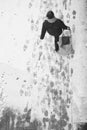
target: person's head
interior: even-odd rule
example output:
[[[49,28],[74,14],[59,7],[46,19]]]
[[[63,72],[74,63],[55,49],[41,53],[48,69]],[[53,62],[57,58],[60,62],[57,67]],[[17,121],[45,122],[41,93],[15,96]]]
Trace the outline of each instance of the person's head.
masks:
[[[46,16],[49,20],[50,19],[54,18],[54,15],[53,10],[52,12],[51,10],[47,12]]]

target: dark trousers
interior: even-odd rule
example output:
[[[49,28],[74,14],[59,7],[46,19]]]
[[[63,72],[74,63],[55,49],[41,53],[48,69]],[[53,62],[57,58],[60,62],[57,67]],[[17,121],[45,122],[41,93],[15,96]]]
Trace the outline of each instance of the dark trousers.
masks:
[[[57,42],[59,41],[59,37],[57,37],[59,36],[55,37],[55,50],[56,52],[59,51],[59,46]]]

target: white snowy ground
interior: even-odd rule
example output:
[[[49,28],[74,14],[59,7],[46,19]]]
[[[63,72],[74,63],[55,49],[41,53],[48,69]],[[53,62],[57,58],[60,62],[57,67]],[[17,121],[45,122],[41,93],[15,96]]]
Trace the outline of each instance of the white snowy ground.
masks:
[[[29,69],[33,69],[34,63],[37,62],[38,58],[38,49],[36,53],[37,54],[36,59],[35,61],[32,61],[32,57],[34,57],[35,56],[31,53],[33,52],[35,47],[34,44],[36,40],[37,42],[37,38],[40,33],[41,25],[41,16],[43,11],[43,9],[41,13],[39,12],[40,6],[44,7],[40,0],[36,1],[37,0],[31,1],[26,0],[26,2],[23,1],[25,0],[4,0],[0,0],[0,73],[1,79],[0,77],[0,82],[1,88],[2,86],[4,90],[4,94],[7,96],[6,100],[6,104],[14,107],[18,107],[22,110],[23,110],[29,100],[27,96],[21,96],[20,93],[21,87],[25,86],[29,84],[31,84],[32,80],[33,80]],[[87,42],[86,35],[85,37],[86,33],[84,30],[87,23],[86,22],[85,17],[86,17],[84,13],[85,1],[80,0],[79,3],[77,0],[73,0],[71,5],[70,7],[72,13],[72,10],[76,10],[77,14],[76,15],[76,19],[72,21],[72,15],[71,18],[71,25],[74,25],[76,30],[73,33],[73,46],[75,50],[75,54],[73,59],[71,59],[70,64],[70,65],[73,69],[73,75],[71,79],[71,83],[73,90],[73,110],[74,120],[75,122],[78,117],[77,116],[78,111],[81,121],[85,121],[87,118],[87,111],[86,113],[87,105],[87,93],[86,95],[87,87],[87,72],[87,65],[86,67],[87,61],[87,49],[85,46]],[[36,21],[39,26],[39,30],[37,26],[34,27],[35,22],[36,23]],[[40,18],[40,22],[39,25],[37,20],[39,16]],[[31,64],[30,68],[26,67],[30,64]],[[32,97],[33,102],[35,98],[32,95]],[[61,0],[59,0],[59,2],[61,6]],[[25,95],[28,95],[27,91]],[[34,8],[29,8],[32,6]],[[34,32],[31,30],[35,30]],[[67,3],[69,2],[68,0]]]

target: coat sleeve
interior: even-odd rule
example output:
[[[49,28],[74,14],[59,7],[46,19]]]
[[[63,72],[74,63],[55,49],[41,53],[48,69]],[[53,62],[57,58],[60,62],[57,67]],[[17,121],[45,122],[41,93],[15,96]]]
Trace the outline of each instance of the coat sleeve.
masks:
[[[63,21],[59,20],[61,21],[61,25],[62,29],[69,29],[70,31],[70,27],[66,26]]]
[[[42,26],[41,35],[40,34],[40,39],[44,39],[44,37],[46,32],[45,21]]]

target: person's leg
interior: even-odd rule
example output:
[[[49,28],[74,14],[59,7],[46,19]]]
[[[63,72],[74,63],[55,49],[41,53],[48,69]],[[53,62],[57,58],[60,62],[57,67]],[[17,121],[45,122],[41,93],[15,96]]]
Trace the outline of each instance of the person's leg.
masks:
[[[59,37],[55,38],[55,50],[56,52],[59,51],[59,45],[58,44],[59,38],[57,38]]]
[[[59,46],[57,42],[55,42],[55,50],[56,52],[59,51]]]

